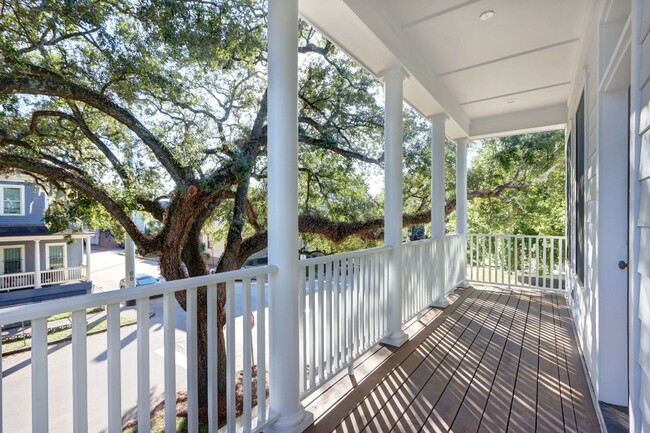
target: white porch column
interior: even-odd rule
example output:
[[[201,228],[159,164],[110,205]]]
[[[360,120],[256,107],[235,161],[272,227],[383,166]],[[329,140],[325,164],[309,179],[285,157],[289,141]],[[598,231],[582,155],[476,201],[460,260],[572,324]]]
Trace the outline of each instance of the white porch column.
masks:
[[[269,320],[269,354],[270,412],[279,415],[279,419],[266,431],[279,432],[301,432],[313,422],[313,415],[305,411],[300,402],[299,374],[299,296],[305,296],[304,291],[298,289],[298,99],[297,91],[298,63],[298,0],[270,0],[268,7],[268,210],[268,264],[278,268],[278,272],[270,277]]]
[[[89,237],[85,239],[85,243],[86,263],[86,281],[91,281],[91,238]]]
[[[128,234],[125,237],[125,287],[135,287],[135,246],[133,241]]]
[[[41,276],[41,267],[40,244],[40,240],[34,240],[34,247],[35,251],[34,256],[34,288],[37,289],[42,287]]]
[[[467,153],[468,137],[455,139],[456,147],[456,232],[460,235],[466,236],[468,231],[467,226],[468,217],[467,202]],[[466,252],[467,242],[465,242],[465,253],[461,262],[461,267],[467,269]],[[466,275],[464,279],[459,285],[459,287],[469,287],[469,283]]]
[[[385,98],[385,126],[384,130],[385,144],[385,205],[384,228],[384,244],[392,247],[388,262],[388,288],[389,292],[388,323],[390,334],[381,342],[393,346],[398,347],[408,340],[408,336],[403,332],[401,324],[402,300],[402,234],[403,222],[402,218],[403,200],[402,192],[403,160],[403,83],[404,75],[400,67],[396,67],[384,72]]]
[[[429,117],[432,127],[431,156],[431,235],[438,243],[436,250],[435,262],[433,265],[435,272],[434,283],[437,288],[442,288],[443,293],[449,289],[446,285],[445,223],[445,124],[448,118],[446,114],[442,113]],[[429,304],[434,307],[445,307],[450,304],[443,295]]]
[[[456,232],[463,235],[467,235],[467,150],[468,138],[460,138],[455,140],[456,146]]]

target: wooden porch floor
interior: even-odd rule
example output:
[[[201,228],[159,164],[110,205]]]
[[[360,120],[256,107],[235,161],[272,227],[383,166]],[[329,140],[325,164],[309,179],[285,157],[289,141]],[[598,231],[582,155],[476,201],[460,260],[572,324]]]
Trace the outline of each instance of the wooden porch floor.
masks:
[[[461,433],[484,432],[599,432],[600,428],[592,402],[574,338],[571,321],[563,295],[547,293],[489,288],[470,288],[453,295],[453,304],[444,310],[430,309],[418,320],[413,320],[406,331],[412,338],[400,348],[378,347],[358,361],[352,376],[342,374],[332,380],[330,386],[305,400],[306,408],[314,413],[316,420],[307,432],[419,432],[456,432]]]

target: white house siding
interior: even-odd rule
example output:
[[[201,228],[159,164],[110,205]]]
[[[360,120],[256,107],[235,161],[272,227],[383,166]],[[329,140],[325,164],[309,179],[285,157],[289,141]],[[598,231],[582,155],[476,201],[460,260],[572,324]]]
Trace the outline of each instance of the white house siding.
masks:
[[[639,210],[637,224],[639,231],[638,268],[639,278],[638,311],[638,366],[631,365],[638,375],[637,384],[639,388],[638,401],[640,412],[639,419],[635,420],[636,428],[645,433],[650,433],[650,35],[650,0],[641,0],[637,5],[642,7],[640,30],[638,34],[633,35],[633,44],[637,44],[640,54],[640,69],[639,90],[640,102],[639,131],[641,147],[638,172],[639,180]]]
[[[597,79],[598,49],[597,40],[595,36],[584,38],[587,44],[584,48],[584,63],[587,67],[583,74],[581,82],[582,92],[576,92],[574,101],[570,104],[571,110],[570,114],[573,118],[573,128],[575,128],[575,114],[580,98],[584,93],[585,121],[585,198],[585,256],[584,281],[579,283],[574,273],[570,279],[573,293],[572,310],[578,338],[589,372],[590,379],[595,389],[598,385],[599,369],[598,361],[599,351],[597,323],[598,299],[597,275],[598,271],[598,256],[595,252],[597,248],[597,239],[596,224],[598,217],[598,173],[597,94]],[[572,138],[575,144],[576,131],[572,131]],[[575,245],[573,257],[575,261]],[[575,159],[575,146],[573,154]]]

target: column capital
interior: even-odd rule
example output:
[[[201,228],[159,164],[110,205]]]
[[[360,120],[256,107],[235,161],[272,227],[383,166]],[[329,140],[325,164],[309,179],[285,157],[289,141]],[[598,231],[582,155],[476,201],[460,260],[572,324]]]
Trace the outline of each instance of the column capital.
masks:
[[[402,80],[410,78],[410,76],[406,69],[399,65],[396,65],[382,70],[378,73],[378,77],[382,80],[385,81],[389,79],[402,79]]]
[[[458,145],[467,145],[470,140],[469,141],[469,137],[459,137],[452,140]]]
[[[432,124],[441,123],[445,123],[448,119],[449,121],[449,116],[445,113],[438,113],[426,117]]]

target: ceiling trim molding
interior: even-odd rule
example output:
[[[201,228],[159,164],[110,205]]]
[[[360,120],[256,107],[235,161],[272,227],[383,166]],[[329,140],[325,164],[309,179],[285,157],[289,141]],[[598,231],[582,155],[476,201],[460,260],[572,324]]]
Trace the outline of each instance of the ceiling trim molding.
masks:
[[[460,9],[464,8],[473,4],[481,2],[483,0],[467,0],[467,1],[429,15],[404,24],[400,27],[404,30],[418,25],[423,23],[437,18]]]
[[[553,88],[565,86],[570,86],[572,83],[569,81],[566,82],[558,83],[540,87],[523,90],[506,94],[503,94],[485,98],[460,103],[458,104],[462,106],[494,100],[533,92],[537,91],[546,90]]]
[[[368,0],[344,0],[347,5],[399,60],[406,70],[410,72],[411,76],[421,84],[459,126],[463,131],[468,132],[470,123],[469,119],[444,83],[427,64],[409,45],[405,40],[401,31],[375,7],[368,7]]]
[[[580,42],[580,38],[575,38],[563,41],[562,41],[548,45],[516,53],[488,61],[472,65],[454,70],[442,73],[438,75],[441,78],[450,75],[481,67],[490,65],[501,62],[536,53],[554,48],[565,45],[576,43]]]
[[[561,104],[559,105],[524,111],[476,119],[472,120],[470,128],[472,139],[477,139],[493,137],[514,135],[531,132],[536,132],[548,130],[561,129],[565,127],[568,116],[568,111],[566,105]]]

